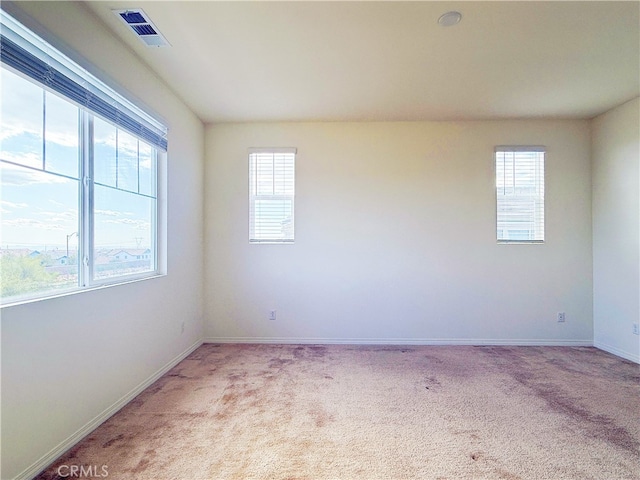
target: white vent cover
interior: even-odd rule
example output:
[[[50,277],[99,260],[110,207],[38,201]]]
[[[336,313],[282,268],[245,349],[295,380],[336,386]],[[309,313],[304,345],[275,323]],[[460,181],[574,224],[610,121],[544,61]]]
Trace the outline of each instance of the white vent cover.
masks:
[[[142,9],[128,9],[126,10],[113,10],[113,13],[125,23],[134,33],[139,38],[148,46],[158,47],[163,46],[171,46],[153,23],[149,19],[149,18]]]

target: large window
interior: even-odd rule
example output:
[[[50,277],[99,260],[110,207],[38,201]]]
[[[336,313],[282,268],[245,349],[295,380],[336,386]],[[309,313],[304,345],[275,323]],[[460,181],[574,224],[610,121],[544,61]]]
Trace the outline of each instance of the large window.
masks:
[[[501,243],[540,243],[544,241],[544,165],[545,151],[544,147],[526,147],[503,146],[495,148],[497,213],[497,240]]]
[[[294,243],[294,205],[295,183],[295,160],[296,150],[291,148],[285,149],[251,149],[249,153],[249,200],[250,204],[249,227],[249,237],[250,243]]]
[[[1,240],[0,245],[0,297],[3,304],[89,287],[156,275],[158,271],[158,166],[162,153],[166,148],[166,128],[137,108],[34,35],[2,11],[2,63],[0,67],[1,112],[0,159]]]

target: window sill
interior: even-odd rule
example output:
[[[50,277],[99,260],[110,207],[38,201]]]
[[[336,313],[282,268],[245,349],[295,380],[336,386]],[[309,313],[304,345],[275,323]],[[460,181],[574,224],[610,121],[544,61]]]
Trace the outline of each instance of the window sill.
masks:
[[[69,289],[62,291],[51,292],[51,293],[36,297],[22,298],[10,301],[0,304],[0,309],[2,309],[24,305],[38,302],[51,300],[105,289],[151,280],[166,276],[166,273],[155,273],[141,277],[137,277],[110,283],[104,283],[87,287]]]
[[[538,244],[543,244],[546,242],[543,240],[499,240],[498,239],[497,244],[533,244],[540,245]]]

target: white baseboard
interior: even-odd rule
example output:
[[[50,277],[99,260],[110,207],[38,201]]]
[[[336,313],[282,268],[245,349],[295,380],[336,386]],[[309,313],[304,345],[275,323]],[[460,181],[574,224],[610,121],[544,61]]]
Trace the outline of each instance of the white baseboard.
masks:
[[[64,453],[116,413],[134,398],[147,388],[201,345],[203,341],[198,341],[172,359],[141,383],[79,429],[15,477],[14,480],[28,480],[34,477]]]
[[[594,346],[597,348],[612,354],[618,356],[636,363],[640,364],[640,354],[636,353],[631,353],[617,348],[598,341],[594,341]]]
[[[226,343],[249,344],[340,344],[363,345],[477,345],[548,346],[593,346],[592,339],[578,340],[534,339],[479,339],[457,338],[342,338],[318,338],[296,337],[204,337],[204,343]]]

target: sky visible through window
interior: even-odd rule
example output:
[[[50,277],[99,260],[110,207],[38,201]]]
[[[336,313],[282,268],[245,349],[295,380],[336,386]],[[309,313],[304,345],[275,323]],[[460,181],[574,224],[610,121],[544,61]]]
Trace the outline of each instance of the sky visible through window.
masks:
[[[23,168],[3,162],[1,182],[2,248],[25,248],[42,249],[46,246],[66,245],[66,235],[78,230],[78,108],[48,93],[46,128],[44,122],[43,89],[2,68],[0,78],[2,94],[0,141],[1,159],[38,169],[43,169],[43,150],[47,151],[48,171],[67,175],[61,176]],[[43,128],[47,129],[46,142],[44,142]]]
[[[80,109],[70,102],[3,67],[0,71],[0,204],[1,228],[0,253],[1,257],[48,255],[44,265],[64,274],[64,285],[78,284],[77,259],[80,228],[80,196],[82,186],[80,176]],[[126,132],[94,116],[94,277],[99,278],[155,269],[154,246],[156,195],[156,156],[154,149]],[[122,257],[127,259],[129,269],[115,268],[117,254],[122,268]]]

